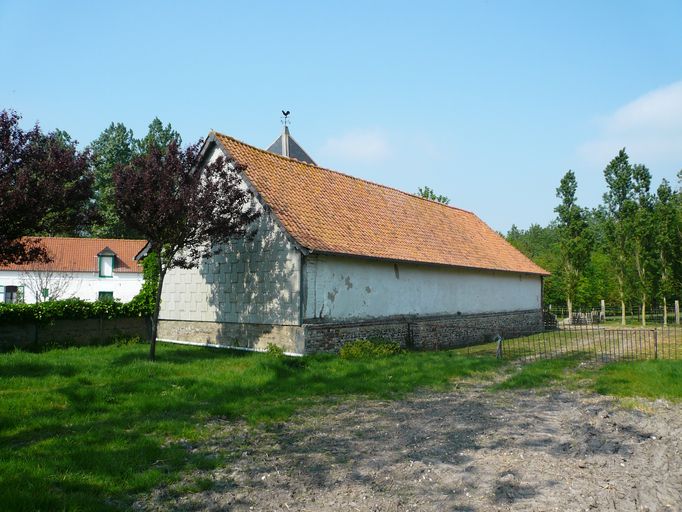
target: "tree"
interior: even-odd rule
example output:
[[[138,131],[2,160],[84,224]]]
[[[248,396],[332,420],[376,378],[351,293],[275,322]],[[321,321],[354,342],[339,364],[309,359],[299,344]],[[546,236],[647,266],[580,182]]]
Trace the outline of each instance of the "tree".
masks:
[[[609,253],[618,285],[618,293],[621,304],[621,322],[624,326],[626,322],[625,302],[627,291],[628,250],[630,245],[630,228],[629,221],[636,206],[632,198],[633,194],[633,186],[632,167],[629,162],[629,158],[623,147],[615,158],[605,167],[604,174],[608,187],[608,191],[604,194],[606,229]]]
[[[427,186],[418,188],[418,195],[422,197],[427,199],[445,204],[449,204],[450,200],[447,196],[441,195],[437,195],[432,189]]]
[[[679,259],[678,253],[682,243],[678,218],[678,213],[675,202],[675,195],[668,181],[664,179],[657,190],[653,214],[654,233],[658,262],[658,297],[662,301],[664,314],[664,324],[667,324],[667,299],[672,296],[678,284],[675,273],[676,263]]]
[[[149,125],[147,135],[143,138],[135,141],[135,150],[138,155],[146,152],[151,143],[160,148],[168,148],[171,142],[175,141],[179,147],[183,143],[180,134],[174,130],[169,122],[165,127],[158,117],[155,117]]]
[[[55,271],[49,263],[42,264],[38,263],[29,266],[26,270],[21,273],[20,279],[23,286],[33,294],[37,303],[62,299],[67,297],[72,283],[72,277],[64,272]]]
[[[646,325],[646,315],[648,299],[651,295],[653,268],[655,261],[654,233],[653,216],[653,199],[650,193],[651,175],[648,169],[640,163],[632,167],[632,175],[634,208],[628,223],[630,227],[630,242],[636,274],[636,287],[641,303],[641,317],[642,325]]]
[[[136,147],[136,142],[133,137],[133,132],[120,123],[111,123],[90,146],[95,177],[94,190],[95,201],[97,210],[97,219],[91,229],[91,234],[96,237],[111,238],[126,238],[135,237],[139,234],[127,228],[117,212],[115,202],[115,193],[113,179],[113,172],[116,166],[130,163]]]
[[[51,259],[38,240],[22,238],[28,235],[78,233],[90,223],[90,202],[93,179],[89,161],[89,151],[79,152],[66,132],[55,132],[44,135],[37,124],[28,132],[19,127],[20,116],[16,112],[4,110],[0,112],[0,226],[0,264],[13,263],[46,262]]]
[[[162,292],[165,275],[172,268],[196,268],[202,260],[220,252],[221,246],[231,238],[244,235],[259,215],[250,193],[242,185],[241,172],[243,168],[235,161],[228,162],[221,156],[205,166],[200,161],[201,141],[181,151],[177,139],[172,139],[166,147],[150,143],[145,153],[135,156],[128,165],[116,167],[114,181],[118,213],[129,228],[135,229],[147,239],[150,252],[156,254],[158,273],[158,284],[152,320],[152,332],[149,358],[154,361]]]
[[[557,223],[559,234],[559,246],[561,261],[561,273],[568,311],[569,322],[572,321],[572,307],[581,277],[590,260],[591,246],[591,238],[585,211],[576,204],[577,181],[573,172],[569,170],[560,181],[560,185],[556,190],[556,195],[562,202],[554,209],[558,216]]]

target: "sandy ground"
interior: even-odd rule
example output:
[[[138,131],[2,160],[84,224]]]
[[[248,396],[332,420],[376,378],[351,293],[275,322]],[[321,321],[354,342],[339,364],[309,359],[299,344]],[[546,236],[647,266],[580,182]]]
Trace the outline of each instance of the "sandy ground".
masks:
[[[634,511],[682,510],[682,406],[659,401],[642,403],[639,409],[627,409],[604,397],[560,391],[544,394],[517,392],[492,393],[474,385],[446,393],[420,393],[399,401],[354,401],[328,407],[317,406],[303,411],[286,423],[265,428],[252,428],[227,422],[206,425],[216,431],[208,445],[186,447],[192,450],[238,454],[223,468],[186,475],[185,481],[170,488],[161,488],[139,499],[135,506],[139,510],[325,511],[492,511],[605,510]],[[203,492],[177,492],[200,479],[213,487]]]

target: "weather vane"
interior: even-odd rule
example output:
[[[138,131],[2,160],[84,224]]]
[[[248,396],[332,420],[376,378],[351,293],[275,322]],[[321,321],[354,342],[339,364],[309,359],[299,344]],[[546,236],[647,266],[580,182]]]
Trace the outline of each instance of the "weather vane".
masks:
[[[283,110],[281,111],[283,115],[282,122],[285,125],[283,126],[287,126],[290,124],[290,120],[288,118],[289,114],[290,116],[290,111],[288,110]]]

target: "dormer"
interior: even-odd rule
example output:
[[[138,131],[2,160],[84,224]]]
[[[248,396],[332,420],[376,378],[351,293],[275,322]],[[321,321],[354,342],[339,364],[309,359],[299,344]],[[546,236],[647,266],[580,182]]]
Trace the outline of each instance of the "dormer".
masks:
[[[109,278],[113,277],[116,255],[109,247],[105,247],[105,248],[97,254],[98,260],[99,277],[105,278]]]

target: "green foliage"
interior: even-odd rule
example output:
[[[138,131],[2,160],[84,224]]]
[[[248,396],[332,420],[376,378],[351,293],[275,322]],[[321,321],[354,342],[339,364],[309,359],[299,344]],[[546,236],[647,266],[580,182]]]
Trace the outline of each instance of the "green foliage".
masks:
[[[102,301],[90,302],[72,297],[71,299],[43,302],[35,304],[22,304],[0,303],[0,324],[39,322],[48,322],[61,319],[77,319],[100,318],[108,319],[147,316],[151,313],[145,304],[131,302],[123,303],[116,301]]]
[[[556,208],[560,255],[561,262],[560,271],[563,283],[564,294],[569,305],[575,300],[581,277],[589,261],[592,243],[585,210],[577,205],[577,181],[573,172],[569,170],[562,179],[556,193],[561,200],[560,204]]]
[[[576,306],[583,308],[597,307],[602,298],[609,304],[632,303],[650,305],[655,299],[659,305],[666,299],[669,303],[678,298],[682,286],[682,259],[679,249],[682,245],[682,170],[678,175],[681,188],[673,189],[664,179],[654,195],[650,192],[651,174],[644,165],[631,163],[624,149],[603,169],[607,190],[603,197],[603,203],[590,212],[576,205],[577,186],[574,175],[570,171],[563,178],[556,192],[562,201],[555,210],[558,218],[546,227],[533,225],[525,231],[513,226],[505,237],[510,243],[553,275],[545,279],[544,300],[546,305],[561,306],[566,305],[566,295],[572,295]]]
[[[447,196],[441,195],[436,194],[430,187],[426,186],[422,188],[418,188],[418,195],[422,197],[427,199],[445,204],[449,204],[450,200]]]
[[[113,123],[100,134],[90,145],[95,176],[94,196],[97,213],[97,218],[90,229],[90,234],[97,237],[110,238],[134,238],[141,237],[139,233],[125,224],[117,211],[113,178],[113,172],[117,167],[130,164],[134,156],[147,152],[150,146],[166,147],[173,139],[181,143],[181,137],[172,127],[170,123],[164,126],[157,116],[149,125],[147,134],[141,139],[136,139],[132,131],[121,123]]]
[[[284,358],[285,356],[283,348],[279,346],[272,343],[268,343],[266,351],[267,354],[274,358],[279,359]]]
[[[71,348],[37,354],[16,352],[0,355],[2,395],[0,402],[0,500],[2,511],[45,510],[130,510],[136,496],[173,481],[195,468],[227,463],[209,450],[188,450],[187,445],[202,446],[197,442],[215,435],[210,419],[244,419],[250,423],[283,421],[304,407],[359,396],[384,399],[399,398],[418,388],[449,389],[452,380],[498,369],[500,363],[491,357],[464,357],[453,351],[408,353],[393,357],[350,361],[332,356],[274,359],[265,354],[163,344],[159,348],[160,360],[150,363],[139,345]],[[290,366],[289,360],[304,361],[304,366]],[[241,422],[233,422],[234,429],[246,428]]]
[[[130,302],[131,307],[143,311],[148,312],[146,316],[151,316],[155,310],[156,299],[159,283],[159,271],[158,259],[155,252],[149,252],[146,257],[142,259],[141,264],[143,268],[143,284],[138,294]]]
[[[132,130],[128,129],[121,123],[112,123],[90,145],[95,173],[95,200],[97,207],[98,218],[91,229],[92,235],[98,237],[113,238],[135,237],[139,235],[127,228],[119,216],[116,210],[113,177],[113,171],[119,165],[124,165],[129,163],[134,155],[135,141]]]
[[[342,346],[339,352],[339,356],[343,359],[348,359],[352,360],[357,359],[384,357],[399,354],[403,352],[399,342],[380,340],[358,339],[347,343]]]

